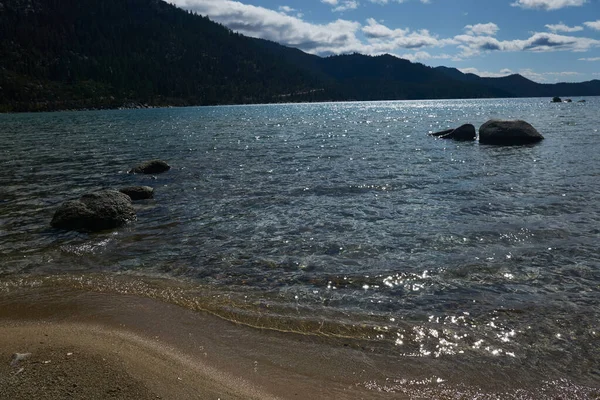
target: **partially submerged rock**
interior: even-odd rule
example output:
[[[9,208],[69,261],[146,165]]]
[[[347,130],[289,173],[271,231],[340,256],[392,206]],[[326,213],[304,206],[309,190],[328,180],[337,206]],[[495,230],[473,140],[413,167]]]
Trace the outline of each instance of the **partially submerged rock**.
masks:
[[[533,126],[526,122],[521,120],[490,120],[483,124],[479,129],[479,142],[482,144],[505,145],[521,145],[535,143],[545,139]]]
[[[156,174],[162,173],[167,171],[171,168],[165,161],[159,160],[150,160],[145,162],[144,162],[133,168],[128,172],[131,173]]]
[[[562,103],[562,99],[559,97],[553,97],[552,101],[550,102],[555,103]]]
[[[440,132],[429,133],[430,136],[439,137],[445,137],[445,136],[455,130],[453,129],[446,129],[448,130],[438,131]]]
[[[98,231],[116,228],[136,219],[136,215],[132,205],[130,197],[120,192],[113,190],[106,190],[83,195],[80,199],[76,200],[68,201],[62,204],[55,213],[51,223],[54,228],[84,232],[89,231]]]
[[[152,187],[146,186],[132,186],[119,189],[119,192],[125,194],[131,198],[131,200],[140,200],[153,198],[154,190]]]
[[[471,124],[465,124],[455,129],[444,130],[440,132],[432,133],[430,135],[438,137],[442,139],[451,139],[461,141],[472,141],[476,140],[476,132],[475,127]]]

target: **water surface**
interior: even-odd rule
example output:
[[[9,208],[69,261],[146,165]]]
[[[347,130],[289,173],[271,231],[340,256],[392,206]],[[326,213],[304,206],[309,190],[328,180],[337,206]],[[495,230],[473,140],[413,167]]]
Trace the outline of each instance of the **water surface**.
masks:
[[[170,289],[151,292],[156,296],[256,326],[340,338],[346,344],[421,362],[442,374],[488,369],[490,380],[507,381],[494,368],[513,370],[524,383],[561,381],[596,387],[600,386],[600,180],[598,116],[599,98],[587,98],[587,103],[551,104],[545,99],[519,99],[338,103],[74,112],[0,115],[0,275],[5,288],[48,283],[148,294],[147,278],[168,278]],[[155,199],[137,203],[138,222],[118,230],[90,235],[52,230],[48,224],[59,203],[90,191],[134,184],[150,185],[156,188]],[[537,146],[499,147],[434,139],[426,134],[471,122],[477,127],[490,118],[526,119],[547,138]],[[166,159],[174,168],[155,177],[126,174],[137,162],[154,158]]]

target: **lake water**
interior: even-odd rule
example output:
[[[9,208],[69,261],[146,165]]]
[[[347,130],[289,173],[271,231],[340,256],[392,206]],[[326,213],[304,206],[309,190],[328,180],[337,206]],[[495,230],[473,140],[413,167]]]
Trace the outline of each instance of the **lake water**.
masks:
[[[485,370],[480,380],[509,381],[509,370],[526,386],[574,388],[580,398],[594,398],[600,385],[600,193],[599,98],[587,98],[585,103],[553,104],[546,99],[520,99],[334,103],[73,112],[0,115],[0,281],[4,290],[16,286],[63,285],[152,296],[254,326],[326,337],[365,351],[386,353],[398,359],[428,365],[441,376]],[[48,225],[58,204],[96,189],[121,187],[135,184],[154,186],[155,199],[136,203],[138,221],[121,229],[91,235],[52,230]],[[426,134],[471,122],[477,127],[490,118],[525,119],[547,138],[536,146],[498,147],[436,139]],[[161,157],[174,168],[155,177],[125,173],[139,161]]]

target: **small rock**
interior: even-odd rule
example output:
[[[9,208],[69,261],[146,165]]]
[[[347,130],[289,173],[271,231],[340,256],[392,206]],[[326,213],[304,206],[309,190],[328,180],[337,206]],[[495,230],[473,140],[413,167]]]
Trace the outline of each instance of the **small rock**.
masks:
[[[550,102],[555,103],[562,103],[562,99],[559,97],[553,97],[552,101]]]
[[[146,186],[130,186],[132,187],[127,187],[119,189],[119,192],[123,193],[130,197],[132,201],[133,200],[140,200],[153,198],[154,190],[152,187]]]
[[[165,161],[159,160],[151,160],[142,163],[135,167],[130,170],[129,173],[157,174],[162,173],[167,171],[171,168]]]

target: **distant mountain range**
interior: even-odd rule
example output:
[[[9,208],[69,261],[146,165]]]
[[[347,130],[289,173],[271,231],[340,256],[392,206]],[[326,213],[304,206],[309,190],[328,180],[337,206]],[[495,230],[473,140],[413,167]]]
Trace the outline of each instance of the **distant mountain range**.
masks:
[[[430,99],[499,97],[576,96],[600,95],[600,80],[578,83],[538,84],[519,75],[496,78],[484,78],[447,67],[432,68],[388,55],[368,56],[357,54],[335,56],[323,58],[265,40],[244,37],[206,18],[177,8],[160,0],[0,0],[0,112],[33,111],[131,106],[202,105],[318,101]]]

